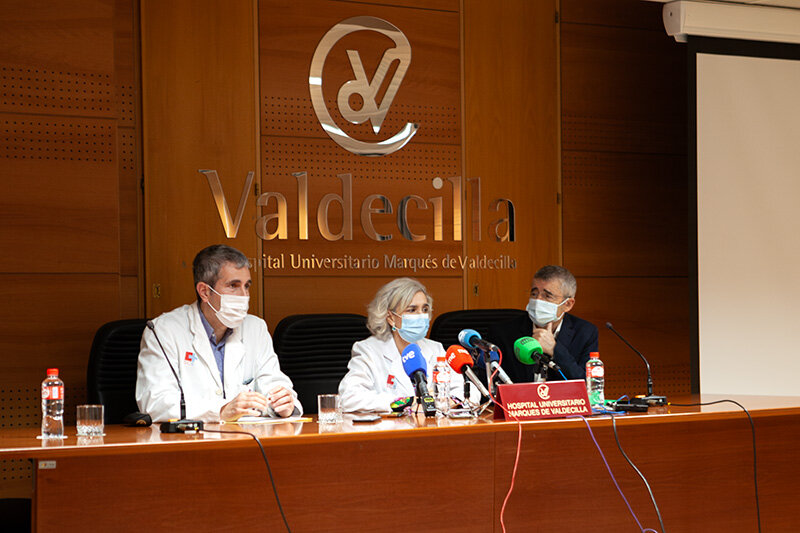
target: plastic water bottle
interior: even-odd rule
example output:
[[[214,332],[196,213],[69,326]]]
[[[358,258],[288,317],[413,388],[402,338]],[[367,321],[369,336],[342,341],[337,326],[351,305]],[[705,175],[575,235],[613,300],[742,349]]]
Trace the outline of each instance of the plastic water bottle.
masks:
[[[64,438],[64,433],[63,415],[64,407],[64,383],[59,377],[59,370],[56,368],[47,369],[47,377],[42,383],[42,438]]]
[[[604,391],[604,366],[602,362],[599,358],[599,352],[590,352],[590,358],[586,364],[586,378],[587,390],[590,404],[592,407],[603,408],[605,404]]]
[[[432,373],[434,389],[435,406],[438,415],[445,416],[449,413],[450,407],[450,368],[444,357],[438,357]]]

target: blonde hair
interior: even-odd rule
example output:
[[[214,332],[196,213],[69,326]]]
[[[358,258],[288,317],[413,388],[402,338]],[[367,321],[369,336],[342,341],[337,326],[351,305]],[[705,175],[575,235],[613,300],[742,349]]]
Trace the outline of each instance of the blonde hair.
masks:
[[[396,279],[391,281],[380,288],[373,299],[367,307],[368,316],[367,321],[367,326],[370,332],[377,337],[383,339],[388,338],[390,327],[386,320],[388,311],[398,312],[406,308],[418,292],[424,292],[432,314],[433,300],[422,283],[414,279],[405,277]]]

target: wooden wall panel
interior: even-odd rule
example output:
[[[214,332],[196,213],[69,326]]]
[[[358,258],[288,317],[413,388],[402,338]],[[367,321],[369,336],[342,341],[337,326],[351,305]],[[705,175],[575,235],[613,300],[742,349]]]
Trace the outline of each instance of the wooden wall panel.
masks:
[[[14,228],[2,234],[2,246],[17,249],[22,253],[4,255],[0,267],[3,272],[55,272],[84,271],[112,272],[118,270],[115,153],[113,70],[113,9],[105,3],[79,0],[52,5],[48,3],[5,2],[0,17],[0,79],[3,88],[0,94],[0,156],[3,160],[6,185],[0,222],[4,228]]]
[[[609,321],[632,344],[647,357],[650,362],[655,386],[661,394],[689,393],[689,355],[688,282],[685,277],[666,278],[644,277],[618,277],[600,278],[578,277],[578,290],[574,313],[598,326],[600,335],[599,344],[601,358],[605,364],[607,373],[607,397],[617,397],[623,394],[645,394],[646,369],[640,358],[604,326]]]
[[[125,63],[129,78],[137,70],[132,45],[120,45],[125,41],[115,23],[133,10],[133,3],[80,0],[52,5],[48,2],[5,2],[0,17],[0,75],[5,86],[0,101],[0,150],[6,186],[0,218],[0,245],[15,252],[2,255],[0,270],[15,290],[24,290],[19,299],[30,308],[24,324],[16,324],[19,313],[10,306],[2,323],[15,325],[4,336],[4,353],[26,353],[25,363],[3,369],[0,387],[19,382],[37,386],[47,365],[73,369],[68,376],[73,388],[84,386],[86,358],[94,331],[103,322],[119,317],[120,225],[118,161],[136,158],[138,147],[135,137],[125,140],[125,158],[120,157],[116,110],[119,96],[115,91],[116,65]],[[74,322],[86,317],[72,306],[89,306],[91,321]],[[135,262],[138,252],[134,249],[134,261],[125,258],[131,276],[138,274]],[[68,335],[53,323],[70,324]],[[127,223],[128,233],[137,234],[135,224]],[[133,23],[131,19],[126,39],[133,37]],[[67,314],[59,319],[46,313]]]
[[[350,154],[331,141],[320,126],[311,104],[308,81],[311,59],[320,40],[330,28],[340,21],[352,16],[374,16],[392,23],[405,34],[411,46],[411,62],[382,125],[380,135],[373,134],[368,121],[356,126],[342,119],[337,110],[336,101],[339,86],[353,78],[353,71],[345,50],[357,50],[370,77],[392,40],[369,31],[356,32],[340,40],[328,54],[323,73],[323,93],[333,118],[344,131],[357,138],[371,142],[389,137],[398,131],[408,122],[420,123],[420,128],[408,146],[424,143],[445,144],[460,144],[459,31],[457,13],[322,0],[300,3],[289,0],[261,0],[260,4],[261,114],[263,136],[304,136],[322,138],[351,159],[363,158]]]
[[[487,226],[493,217],[484,217],[481,240],[470,239],[464,243],[469,256],[506,254],[517,259],[517,269],[500,273],[489,270],[470,271],[467,277],[465,306],[473,308],[524,307],[533,272],[541,265],[560,262],[560,231],[558,139],[558,47],[555,1],[514,1],[486,2],[466,0],[463,5],[464,42],[463,61],[465,120],[464,145],[465,177],[481,177],[483,203],[498,198],[511,198],[516,208],[516,242],[494,242]]]
[[[642,30],[617,27],[615,14],[632,2],[618,2],[617,11],[608,12],[606,25],[561,24],[562,106],[562,141],[564,150],[583,150],[680,154],[686,152],[686,93],[685,89],[686,63],[682,49],[662,30]],[[661,5],[653,4],[647,7],[660,13]]]
[[[66,0],[56,3],[43,1],[35,2],[28,0],[4,0],[0,28],[0,38],[4,44],[2,57],[5,62],[25,68],[72,71],[93,74],[99,78],[110,79],[113,48],[113,26],[110,22],[113,16],[113,2],[97,0]]]
[[[453,237],[455,210],[452,184],[445,180],[440,191],[433,187],[434,178],[461,177],[461,135],[459,37],[459,13],[408,6],[405,1],[401,7],[368,3],[320,1],[300,3],[283,0],[261,0],[259,4],[260,92],[262,180],[261,192],[281,193],[288,203],[288,238],[263,241],[264,258],[283,257],[283,267],[263,268],[266,317],[271,324],[289,314],[317,312],[361,312],[380,286],[394,277],[410,275],[426,281],[433,295],[442,295],[442,310],[462,308],[461,269],[442,268],[441,258],[461,256],[462,241]],[[329,52],[323,72],[323,91],[331,116],[342,129],[356,139],[374,142],[390,137],[408,122],[420,123],[418,133],[404,148],[390,155],[371,157],[354,155],[333,142],[321,127],[311,104],[308,79],[310,63],[320,39],[339,21],[356,15],[379,17],[398,27],[411,43],[411,62],[378,135],[368,129],[368,124],[352,125],[342,117],[335,99],[340,86],[354,77],[346,50],[357,50],[370,78],[391,40],[370,31],[357,32],[340,40]],[[317,207],[324,194],[343,194],[339,174],[353,175],[353,240],[326,241],[317,227]],[[384,194],[392,203],[392,214],[371,216],[376,230],[393,238],[379,243],[364,232],[361,217],[361,202],[370,194]],[[377,267],[294,268],[289,260],[297,256],[318,258],[375,260]],[[408,211],[408,224],[414,233],[427,236],[423,242],[412,242],[401,235],[396,220],[400,199],[415,193],[427,202],[424,210],[412,204]],[[296,172],[308,172],[308,240],[299,240]],[[393,257],[418,260],[437,259],[437,267],[417,269],[393,266]],[[435,240],[432,197],[442,197],[442,240]],[[337,233],[342,226],[342,210],[335,204],[329,212],[330,229]],[[267,216],[277,212],[274,200],[258,214]],[[276,231],[275,221],[266,230]]]
[[[318,257],[340,257],[344,255],[360,258],[379,257],[382,265],[377,271],[370,270],[370,274],[385,273],[384,255],[425,259],[430,253],[436,257],[461,255],[461,243],[453,240],[454,198],[452,183],[445,181],[441,190],[434,189],[433,178],[458,176],[460,172],[460,151],[458,145],[412,144],[393,154],[379,158],[355,157],[343,150],[329,139],[264,138],[262,144],[264,187],[261,192],[278,192],[286,198],[288,210],[288,239],[263,241],[263,253],[271,256],[294,253],[309,256],[313,253]],[[352,242],[324,240],[317,226],[317,208],[323,196],[330,193],[342,195],[342,182],[337,176],[344,173],[352,174],[353,193],[352,198],[353,238]],[[413,203],[407,212],[410,229],[416,234],[425,236],[425,242],[412,242],[402,237],[397,224],[397,209],[402,198],[409,194],[418,194],[428,202],[431,197],[442,197],[442,241],[434,241],[434,209],[430,204],[423,210]],[[370,194],[384,194],[392,204],[392,214],[375,214],[370,217],[376,231],[393,237],[386,241],[374,241],[365,235],[361,214],[362,203]],[[298,180],[291,174],[303,171],[308,173],[308,240],[298,240]],[[329,214],[331,231],[338,232],[342,226],[341,208],[335,203]],[[265,270],[264,275],[298,274],[287,262],[285,268]],[[457,272],[436,268],[427,274],[461,276],[461,269]],[[276,212],[276,203],[273,199],[269,206],[261,210],[261,215],[266,216]],[[358,273],[350,269],[329,272],[334,276]],[[269,223],[267,231],[275,231],[276,223]]]
[[[15,311],[4,318],[4,324],[12,334],[4,335],[0,349],[8,364],[3,371],[2,383],[17,383],[37,386],[45,376],[45,370],[50,366],[59,366],[62,378],[69,387],[85,384],[86,365],[91,344],[95,331],[104,323],[119,316],[119,276],[115,274],[43,274],[34,276],[23,274],[0,274],[0,280]],[[21,343],[18,339],[27,339],[27,343]]]
[[[662,32],[664,31],[660,7],[656,8],[642,0],[560,0],[561,14],[560,19],[562,23],[588,24],[593,25],[612,25],[616,27],[624,27],[650,30]]]
[[[565,198],[563,210],[565,259],[574,274],[604,276],[687,276],[687,195],[686,182],[680,179],[686,172],[686,158],[682,155],[623,154],[612,152],[578,151],[564,151],[563,156],[563,183]]]
[[[138,318],[143,316],[143,300],[140,289],[141,279],[137,276],[119,276],[119,287],[120,303],[119,316],[121,319],[126,318]]]
[[[111,121],[91,119],[41,117],[2,114],[0,118],[0,158],[3,162],[6,190],[0,203],[0,223],[4,228],[0,242],[4,248],[18,250],[0,257],[0,272],[116,272],[119,268],[117,185],[115,177],[114,127]]]
[[[330,289],[330,279],[324,276],[304,275],[265,278],[265,318],[272,332],[280,320],[286,316],[295,314],[318,313],[355,313],[367,316],[366,308],[380,287],[395,278],[395,276],[354,276],[337,278],[335,291]],[[442,313],[462,308],[461,285],[461,277],[448,278],[413,275],[424,284],[434,300],[434,318]]]
[[[59,115],[74,115],[109,118],[114,112],[114,93],[110,73],[106,68],[98,72],[82,72],[73,66],[68,69],[18,66],[7,62],[7,56],[3,56],[3,65],[0,70],[4,84],[0,106],[3,111],[12,111]]]
[[[452,11],[457,12],[459,9],[459,0],[339,0],[343,1],[364,4],[376,4],[389,5],[397,7],[404,7],[419,8],[440,11]]]
[[[137,162],[141,148],[138,138],[137,82],[138,62],[135,50],[135,2],[131,0],[67,0],[63,2],[3,0],[0,14],[0,159],[3,169],[4,193],[0,205],[0,244],[7,252],[0,259],[0,279],[11,302],[0,311],[2,333],[0,367],[0,427],[39,426],[41,415],[39,385],[48,367],[59,367],[66,383],[66,422],[74,424],[75,405],[86,402],[86,367],[90,346],[97,327],[111,320],[138,315],[139,233]],[[30,495],[30,467],[3,461],[0,472],[0,497]]]
[[[117,128],[117,171],[119,180],[120,256],[120,271],[122,275],[140,277],[142,258],[142,212],[141,183],[142,179],[141,160],[141,131],[139,59],[139,29],[138,12],[131,0],[115,0],[114,21],[114,73]],[[143,313],[144,305],[139,305],[139,312]]]
[[[660,24],[661,5],[629,0],[562,0],[561,48],[564,265],[579,277],[575,313],[600,327],[600,353],[608,368],[607,397],[644,392],[645,374],[641,360],[603,326],[608,320],[650,359],[656,390],[664,395],[690,391],[689,347],[688,254],[686,152],[686,69],[683,49],[667,36]]]
[[[119,189],[118,193],[119,213],[119,245],[120,271],[123,275],[138,276],[141,260],[141,229],[142,225],[141,170],[140,161],[137,155],[137,146],[140,146],[138,129],[117,127],[117,141]]]
[[[141,6],[143,93],[146,261],[146,313],[152,317],[195,299],[191,266],[193,258],[200,249],[215,243],[231,244],[251,257],[257,256],[257,241],[254,231],[255,196],[248,195],[241,227],[235,239],[227,239],[208,184],[198,169],[216,169],[230,209],[235,216],[248,171],[258,171],[255,75],[254,4],[249,0],[204,2],[201,10],[194,1],[142,1]],[[260,289],[255,288],[251,310],[258,313]],[[153,286],[160,285],[160,297],[154,297]]]

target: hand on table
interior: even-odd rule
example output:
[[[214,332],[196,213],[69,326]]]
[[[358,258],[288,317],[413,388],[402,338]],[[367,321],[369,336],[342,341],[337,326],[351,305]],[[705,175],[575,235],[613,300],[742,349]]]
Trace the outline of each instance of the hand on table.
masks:
[[[258,392],[250,391],[243,391],[232,400],[223,406],[220,411],[220,418],[224,421],[234,421],[243,416],[260,416],[268,410],[268,401],[266,397]]]
[[[269,404],[278,416],[283,417],[288,417],[294,412],[294,398],[291,392],[286,388],[282,386],[277,386],[271,390],[268,397]]]

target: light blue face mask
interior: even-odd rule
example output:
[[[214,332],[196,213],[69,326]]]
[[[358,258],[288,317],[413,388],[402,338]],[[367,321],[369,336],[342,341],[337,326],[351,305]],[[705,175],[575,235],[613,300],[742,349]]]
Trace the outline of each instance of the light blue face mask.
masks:
[[[405,314],[401,316],[402,322],[401,328],[392,328],[397,330],[402,339],[410,343],[415,343],[424,338],[428,331],[430,322],[430,317],[427,312],[422,314]]]

